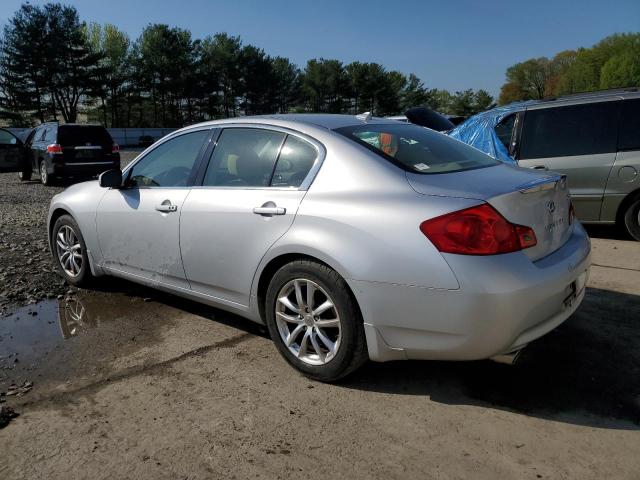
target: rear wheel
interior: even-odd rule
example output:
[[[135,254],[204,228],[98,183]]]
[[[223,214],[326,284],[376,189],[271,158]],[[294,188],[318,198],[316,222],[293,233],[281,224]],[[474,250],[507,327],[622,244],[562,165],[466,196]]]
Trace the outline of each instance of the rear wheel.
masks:
[[[52,232],[51,242],[54,259],[60,273],[68,283],[77,286],[85,286],[91,281],[92,276],[88,260],[86,245],[79,227],[71,215],[62,215],[55,222]]]
[[[633,200],[632,202],[627,208],[624,215],[624,224],[627,231],[634,239],[640,241],[640,196]]]
[[[40,180],[43,185],[48,186],[52,185],[54,180],[53,176],[48,173],[46,166],[46,163],[43,159],[40,163],[39,168]]]
[[[338,273],[326,266],[315,262],[300,260],[286,265],[276,272],[268,288],[266,302],[266,320],[271,337],[279,351],[290,364],[307,376],[317,380],[329,382],[337,380],[349,374],[368,360],[362,318],[345,281]]]

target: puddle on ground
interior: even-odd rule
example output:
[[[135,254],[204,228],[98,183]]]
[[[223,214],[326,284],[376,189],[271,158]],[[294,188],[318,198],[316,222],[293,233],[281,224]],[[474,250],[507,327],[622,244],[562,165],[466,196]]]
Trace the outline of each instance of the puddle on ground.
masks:
[[[0,317],[0,392],[12,382],[21,383],[27,380],[50,379],[67,380],[108,370],[112,362],[146,345],[158,343],[159,328],[171,322],[167,307],[155,302],[146,302],[141,298],[118,293],[80,292],[74,296],[59,300],[46,300],[20,308],[8,316]]]
[[[104,302],[97,302],[73,297],[68,299],[56,300],[45,300],[19,309],[10,315],[0,319],[0,368],[10,368],[13,364],[23,361],[29,362],[37,360],[58,345],[71,338],[96,327],[113,316],[104,311]]]

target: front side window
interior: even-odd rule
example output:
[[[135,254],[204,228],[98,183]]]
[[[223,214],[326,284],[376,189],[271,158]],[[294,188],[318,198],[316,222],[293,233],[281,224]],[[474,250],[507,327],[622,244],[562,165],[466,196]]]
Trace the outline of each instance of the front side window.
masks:
[[[0,129],[0,145],[16,145],[18,141],[16,137],[10,132],[6,130],[2,129]]]
[[[164,142],[150,152],[134,165],[129,175],[129,182],[132,186],[147,187],[177,187],[186,186],[190,175],[199,156],[204,143],[209,134],[209,130],[201,130],[178,136]]]
[[[421,174],[430,174],[461,171],[491,166],[501,163],[496,160],[470,146],[429,129],[413,125],[393,124],[372,124],[338,128],[337,132],[377,153],[405,170]]]
[[[602,102],[562,107],[553,107],[526,111],[520,147],[520,159],[528,159],[588,155],[616,152],[618,108],[620,102]]]
[[[203,182],[203,186],[248,187],[262,187],[269,186],[281,147],[286,134],[269,130],[254,128],[228,128],[223,130],[215,148]]]

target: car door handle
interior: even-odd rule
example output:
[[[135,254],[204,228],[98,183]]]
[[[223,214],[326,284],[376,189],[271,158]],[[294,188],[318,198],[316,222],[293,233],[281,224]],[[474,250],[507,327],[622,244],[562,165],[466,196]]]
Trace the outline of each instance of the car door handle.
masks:
[[[161,204],[156,206],[155,209],[156,210],[160,212],[168,213],[171,212],[176,212],[177,210],[177,205],[173,205],[169,203],[163,203]]]
[[[544,165],[536,165],[529,168],[535,169],[542,170],[548,170],[548,167]]]
[[[277,215],[282,215],[286,214],[286,208],[282,207],[272,206],[262,206],[253,208],[253,213],[256,214],[268,216]]]

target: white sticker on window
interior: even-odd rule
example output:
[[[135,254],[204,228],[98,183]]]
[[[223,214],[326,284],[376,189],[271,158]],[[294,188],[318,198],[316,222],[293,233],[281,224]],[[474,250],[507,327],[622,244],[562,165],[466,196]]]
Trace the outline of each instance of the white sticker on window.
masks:
[[[414,167],[415,168],[421,171],[426,170],[430,168],[429,166],[423,163],[417,163],[419,164],[415,164]]]

